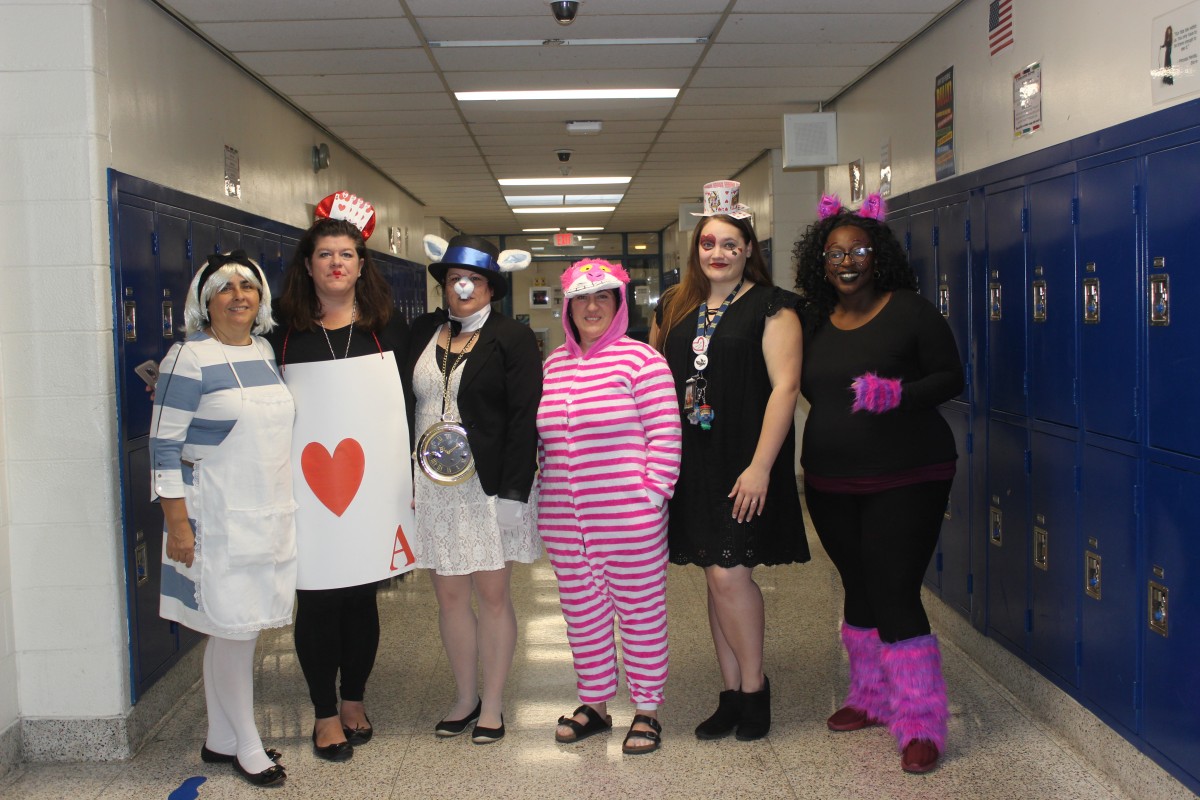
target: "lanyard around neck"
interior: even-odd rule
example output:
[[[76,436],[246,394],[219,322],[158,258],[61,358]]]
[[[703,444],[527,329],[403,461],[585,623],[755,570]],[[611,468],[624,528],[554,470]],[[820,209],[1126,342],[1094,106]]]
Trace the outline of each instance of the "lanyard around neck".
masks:
[[[707,303],[702,303],[699,308],[697,319],[696,333],[697,337],[711,338],[720,322],[723,315],[741,290],[744,283],[743,277],[724,300],[710,322],[708,318],[708,308]]]

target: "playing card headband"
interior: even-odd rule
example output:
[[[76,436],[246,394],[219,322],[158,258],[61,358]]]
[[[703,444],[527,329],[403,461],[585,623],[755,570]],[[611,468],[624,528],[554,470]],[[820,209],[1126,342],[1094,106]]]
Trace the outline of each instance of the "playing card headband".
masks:
[[[361,231],[364,240],[368,239],[374,231],[376,220],[376,213],[371,203],[346,191],[340,191],[326,197],[316,206],[314,214],[315,219],[338,219],[348,221]]]
[[[752,217],[752,213],[749,207],[739,202],[740,181],[724,180],[707,183],[702,190],[702,195],[704,210],[700,212],[690,212],[694,216],[701,216],[708,217],[716,215],[724,215],[736,219],[744,219]]]
[[[886,204],[881,194],[873,193],[868,195],[856,213],[857,216],[883,222],[886,215]],[[822,220],[842,212],[844,209],[838,195],[823,195],[818,205],[818,217]]]

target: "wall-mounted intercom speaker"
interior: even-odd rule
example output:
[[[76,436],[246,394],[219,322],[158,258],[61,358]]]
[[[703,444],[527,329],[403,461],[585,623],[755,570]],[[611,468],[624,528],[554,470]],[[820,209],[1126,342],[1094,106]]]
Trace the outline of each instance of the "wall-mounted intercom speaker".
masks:
[[[787,114],[783,116],[783,169],[795,168],[832,166],[838,163],[837,150],[836,113]]]

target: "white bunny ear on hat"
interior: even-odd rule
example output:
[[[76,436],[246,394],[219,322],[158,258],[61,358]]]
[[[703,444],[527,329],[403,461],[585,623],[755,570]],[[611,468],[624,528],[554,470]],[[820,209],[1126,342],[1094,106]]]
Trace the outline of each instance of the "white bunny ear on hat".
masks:
[[[431,261],[436,262],[440,262],[444,256],[448,248],[448,242],[436,235],[428,234],[423,237],[424,247],[426,254]]]
[[[527,268],[531,262],[532,258],[531,253],[523,250],[513,249],[502,251],[497,260],[501,272],[509,272],[521,270]]]

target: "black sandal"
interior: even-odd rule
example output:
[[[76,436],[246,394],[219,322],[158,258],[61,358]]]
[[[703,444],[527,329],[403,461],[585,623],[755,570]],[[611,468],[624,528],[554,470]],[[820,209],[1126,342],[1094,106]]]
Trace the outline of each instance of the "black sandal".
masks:
[[[577,708],[570,717],[565,716],[558,718],[558,725],[571,728],[572,736],[564,736],[556,731],[555,740],[559,743],[566,744],[578,742],[593,735],[611,730],[612,724],[611,716],[606,715],[602,718],[595,709],[585,704]],[[572,718],[582,713],[587,717],[587,724],[581,724]]]
[[[622,753],[633,755],[655,752],[661,746],[661,726],[657,719],[643,714],[636,714],[633,719],[630,729],[625,738],[622,745]],[[642,740],[652,742],[652,746],[630,747],[630,741]],[[634,729],[633,725],[640,723],[647,724],[653,730],[647,731]]]

